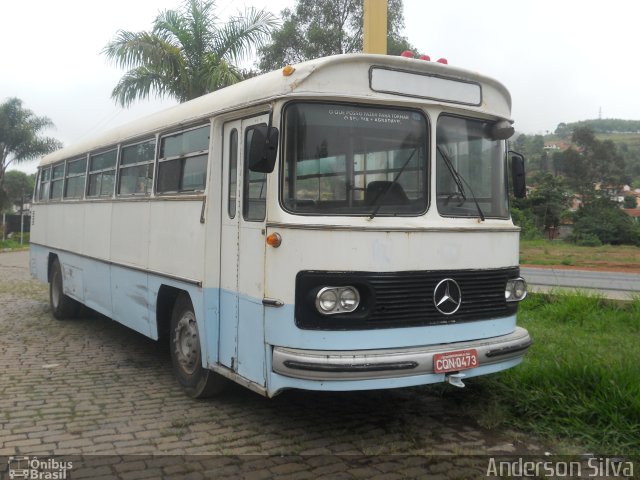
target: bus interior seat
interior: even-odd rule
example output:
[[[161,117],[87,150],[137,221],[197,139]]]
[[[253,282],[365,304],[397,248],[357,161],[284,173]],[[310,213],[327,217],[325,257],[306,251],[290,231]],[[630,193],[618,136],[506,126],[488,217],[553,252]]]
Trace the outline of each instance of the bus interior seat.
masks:
[[[373,205],[379,203],[383,205],[406,205],[410,203],[408,198],[403,188],[399,183],[395,183],[391,181],[372,181],[367,186],[365,193],[365,203],[368,205]]]

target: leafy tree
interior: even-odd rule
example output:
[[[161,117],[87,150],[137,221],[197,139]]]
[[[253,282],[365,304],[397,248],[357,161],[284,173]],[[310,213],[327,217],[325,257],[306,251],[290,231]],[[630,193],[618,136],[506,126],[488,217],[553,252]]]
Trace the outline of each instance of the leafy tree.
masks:
[[[51,152],[63,146],[59,141],[51,137],[43,136],[42,132],[48,128],[53,127],[51,120],[46,117],[38,117],[30,110],[24,108],[21,100],[17,98],[10,98],[0,105],[0,191],[3,184],[6,170],[9,165],[32,159]]]
[[[570,203],[571,197],[567,190],[563,177],[556,177],[549,173],[539,173],[532,176],[530,182],[532,186],[526,198],[520,199],[514,198],[510,199],[512,218],[515,224],[522,228],[521,237],[527,239],[541,238],[546,228],[557,228],[560,224]]]
[[[542,231],[536,226],[536,219],[531,209],[521,201],[525,199],[512,199],[511,216],[514,224],[520,227],[521,229],[520,235],[521,239],[530,240],[538,239],[542,238]]]
[[[214,12],[216,5],[215,0],[185,0],[179,9],[162,11],[155,20],[151,31],[134,32],[119,30],[115,38],[102,50],[108,59],[122,68],[129,70],[120,80],[112,92],[112,98],[124,107],[136,100],[147,98],[152,90],[160,97],[171,97],[183,102],[238,82],[244,78],[244,74],[236,64],[247,58],[255,46],[259,48],[277,23],[275,17],[265,10],[247,9],[244,14],[230,19],[228,23],[221,25]]]
[[[574,216],[574,229],[572,235],[572,240],[579,242],[585,238],[589,239],[596,236],[602,243],[615,244],[625,244],[640,245],[640,225],[632,220],[615,202],[605,198],[598,198],[579,209]]]
[[[558,228],[562,215],[569,205],[571,197],[566,191],[566,188],[562,177],[555,177],[549,173],[542,173],[535,181],[535,187],[528,196],[527,200],[536,219],[536,225],[543,230],[550,227]]]
[[[635,209],[637,206],[637,201],[635,196],[631,195],[625,195],[624,198],[623,203],[623,207],[626,209]]]
[[[559,124],[558,125],[554,133],[558,136],[562,137],[566,136],[570,132],[566,123],[563,122]]]
[[[559,151],[554,151],[551,158],[551,162],[553,166],[553,171],[556,176],[560,175],[560,172],[564,172],[565,167],[564,166],[564,160],[563,153]]]
[[[546,171],[546,167],[548,162],[546,151],[544,149],[544,137],[541,135],[537,135],[529,136],[525,134],[520,134],[512,143],[514,149],[525,156],[527,163],[528,171]]]
[[[618,186],[624,181],[625,164],[624,159],[617,150],[615,144],[610,140],[601,141],[596,138],[594,132],[588,127],[579,127],[574,130],[572,139],[578,148],[569,148],[564,152],[562,164],[569,184],[576,192],[582,196],[583,202],[588,203],[596,196],[595,185],[600,184],[604,186]]]
[[[527,138],[528,138],[526,134],[520,134],[513,140],[509,141],[511,145],[509,146],[518,152],[524,155],[525,155],[529,152],[526,152]]]
[[[35,184],[35,175],[28,175],[20,171],[13,170],[6,172],[2,189],[0,192],[0,210],[4,210],[8,208],[12,205],[17,205],[22,209],[25,202],[28,202],[32,196]]]
[[[260,56],[259,67],[261,71],[270,71],[288,64],[293,64],[312,59],[337,54],[361,52],[363,47],[362,19],[363,15],[363,0],[297,0],[295,10],[285,9],[281,12],[283,24],[271,34],[271,42],[259,50]],[[389,55],[397,55],[406,50],[416,50],[399,32],[404,28],[403,4],[401,0],[389,0],[387,20],[387,47]]]

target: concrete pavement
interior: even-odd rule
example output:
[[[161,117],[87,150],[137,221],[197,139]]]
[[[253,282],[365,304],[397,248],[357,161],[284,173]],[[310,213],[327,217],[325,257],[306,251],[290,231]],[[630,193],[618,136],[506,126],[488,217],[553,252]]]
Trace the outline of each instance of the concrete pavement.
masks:
[[[554,290],[573,291],[579,290],[587,293],[603,295],[608,298],[622,300],[629,300],[636,296],[640,296],[640,274],[575,269],[538,267],[527,266],[520,269],[522,275],[528,283],[530,290],[534,292],[538,291],[543,292]]]

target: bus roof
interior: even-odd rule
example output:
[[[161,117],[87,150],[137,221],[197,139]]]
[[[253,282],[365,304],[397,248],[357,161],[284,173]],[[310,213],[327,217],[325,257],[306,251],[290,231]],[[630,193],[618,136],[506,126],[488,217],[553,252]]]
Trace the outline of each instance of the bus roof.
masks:
[[[144,139],[160,131],[170,131],[219,114],[287,97],[320,97],[346,101],[381,101],[388,104],[416,105],[416,101],[426,104],[439,104],[450,107],[456,107],[510,120],[511,98],[506,88],[496,80],[471,71],[439,63],[397,56],[359,54],[347,54],[321,58],[294,65],[296,71],[286,77],[280,69],[247,80],[117,127],[83,142],[62,149],[41,158],[41,166],[108,148],[118,144]]]

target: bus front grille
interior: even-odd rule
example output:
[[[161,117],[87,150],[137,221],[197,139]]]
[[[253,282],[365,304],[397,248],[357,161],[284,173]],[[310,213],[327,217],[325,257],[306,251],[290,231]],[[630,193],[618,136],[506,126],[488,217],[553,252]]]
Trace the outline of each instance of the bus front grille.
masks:
[[[453,270],[386,272],[337,272],[305,271],[298,274],[296,281],[296,325],[303,329],[342,330],[406,327],[457,323],[504,317],[517,312],[517,304],[505,302],[505,288],[507,279],[519,277],[519,267],[485,270]],[[324,286],[341,286],[353,285],[360,291],[361,305],[355,313],[322,316],[315,308],[315,293]],[[446,279],[452,279],[460,287],[461,299],[460,305],[456,312],[449,315],[439,312],[434,301],[434,291],[439,283]]]

